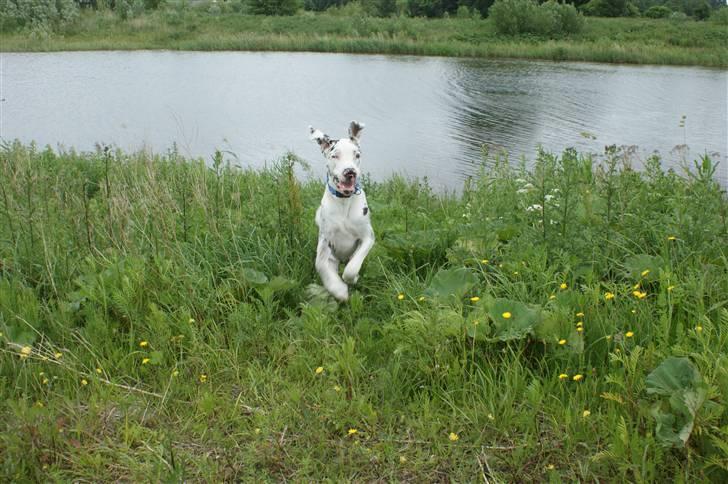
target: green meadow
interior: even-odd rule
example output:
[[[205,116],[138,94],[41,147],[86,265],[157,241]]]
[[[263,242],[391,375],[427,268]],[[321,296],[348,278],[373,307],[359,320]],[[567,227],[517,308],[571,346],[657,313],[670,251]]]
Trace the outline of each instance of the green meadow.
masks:
[[[285,51],[300,51],[383,54],[401,54],[470,57],[540,59],[618,63],[690,65],[728,67],[728,30],[723,24],[707,21],[636,18],[586,18],[581,33],[545,37],[531,34],[505,35],[497,33],[493,19],[453,18],[430,19],[401,17],[381,18],[362,15],[338,15],[335,11],[322,13],[305,12],[292,16],[256,16],[232,12],[216,13],[182,6],[146,12],[135,18],[122,19],[111,11],[87,12],[56,30],[9,29],[0,34],[0,51],[134,50],[139,49]]]
[[[307,168],[292,154],[263,170],[239,169],[220,152],[207,161],[184,159],[173,151],[163,155],[131,154],[101,149],[94,153],[58,152],[7,142],[0,150],[0,475],[2,482],[135,481],[307,481],[666,482],[725,482],[728,472],[728,198],[713,176],[717,165],[707,157],[684,161],[690,173],[662,169],[659,158],[649,158],[643,171],[631,169],[629,157],[613,147],[598,155],[537,152],[529,165],[484,152],[480,172],[455,193],[438,193],[421,180],[364,181],[377,238],[350,301],[337,305],[321,288],[313,265],[317,233],[312,219],[323,192],[319,167]]]

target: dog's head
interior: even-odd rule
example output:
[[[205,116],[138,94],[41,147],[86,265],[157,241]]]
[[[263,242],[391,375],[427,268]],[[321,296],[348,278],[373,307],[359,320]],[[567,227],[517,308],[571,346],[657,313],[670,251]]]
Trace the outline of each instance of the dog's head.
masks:
[[[361,173],[360,168],[360,154],[359,139],[365,124],[352,121],[349,126],[349,138],[333,139],[316,128],[310,127],[310,136],[313,141],[317,142],[327,161],[327,167],[330,179],[328,183],[332,183],[335,189],[346,196],[351,196],[354,192]]]

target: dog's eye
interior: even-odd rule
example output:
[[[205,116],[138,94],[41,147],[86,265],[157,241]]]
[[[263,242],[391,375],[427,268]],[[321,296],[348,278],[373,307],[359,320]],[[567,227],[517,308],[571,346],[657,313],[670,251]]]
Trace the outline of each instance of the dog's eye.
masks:
[[[355,155],[358,160],[360,157],[360,153],[356,153],[356,155]]]

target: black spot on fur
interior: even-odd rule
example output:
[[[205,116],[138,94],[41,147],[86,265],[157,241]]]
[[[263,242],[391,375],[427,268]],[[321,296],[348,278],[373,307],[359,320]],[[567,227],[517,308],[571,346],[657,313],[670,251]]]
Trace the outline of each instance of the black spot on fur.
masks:
[[[369,210],[368,207],[364,207],[363,210],[363,215],[366,216]]]

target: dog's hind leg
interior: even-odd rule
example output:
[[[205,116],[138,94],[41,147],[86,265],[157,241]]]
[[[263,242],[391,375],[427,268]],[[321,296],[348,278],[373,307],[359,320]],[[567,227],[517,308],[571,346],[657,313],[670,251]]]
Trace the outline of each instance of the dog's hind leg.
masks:
[[[333,297],[342,302],[348,300],[348,287],[338,275],[338,267],[339,263],[325,239],[320,238],[318,242],[316,262],[315,265],[324,286]]]
[[[370,227],[367,235],[362,238],[356,250],[345,267],[342,275],[344,282],[351,284],[355,284],[358,279],[360,270],[364,260],[368,254],[373,245],[375,240],[373,232]]]

